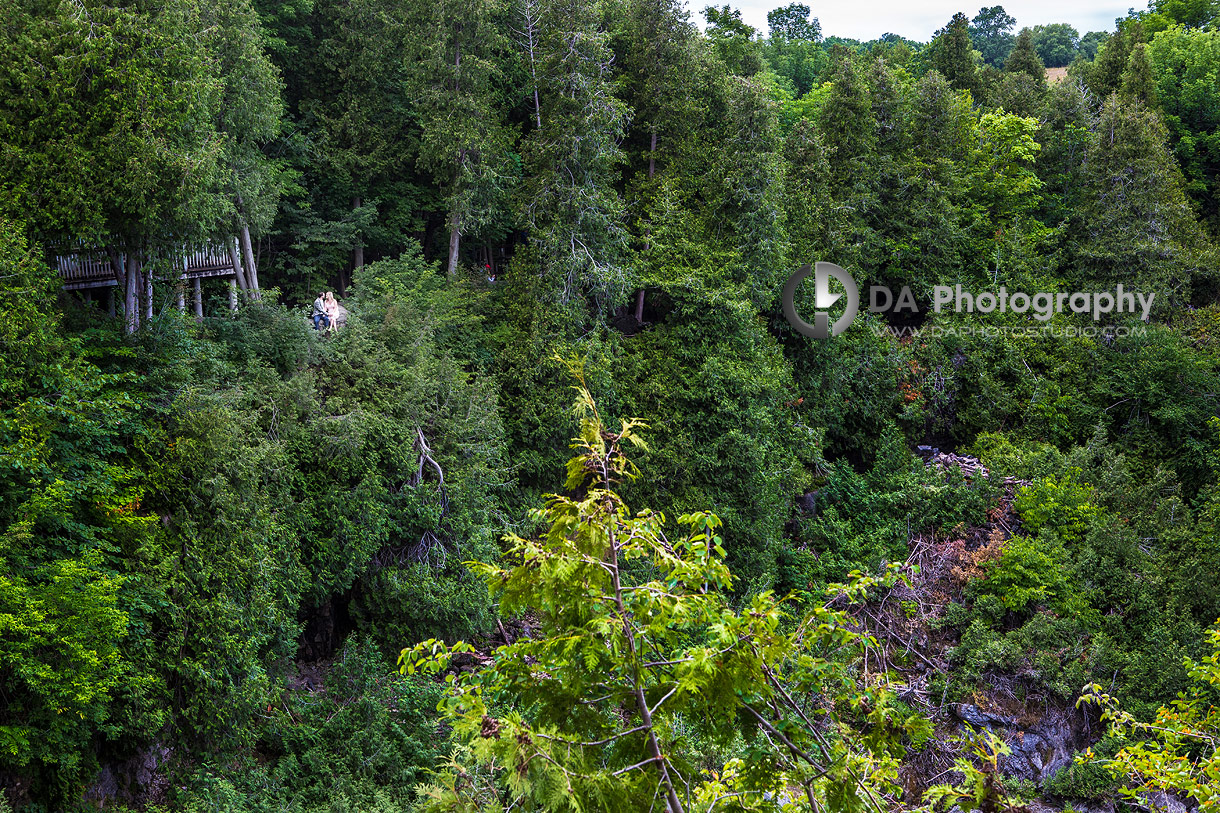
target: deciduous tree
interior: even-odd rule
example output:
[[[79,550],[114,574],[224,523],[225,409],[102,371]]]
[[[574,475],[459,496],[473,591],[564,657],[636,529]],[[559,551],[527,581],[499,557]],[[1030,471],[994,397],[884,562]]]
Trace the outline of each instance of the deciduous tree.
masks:
[[[531,517],[544,530],[536,539],[510,535],[507,565],[475,566],[506,612],[536,611],[541,622],[530,637],[498,648],[489,664],[450,679],[442,707],[461,748],[453,766],[421,789],[426,810],[458,810],[477,798],[484,805],[539,806],[554,810],[645,809],[658,801],[674,813],[712,809],[727,796],[749,810],[780,794],[802,810],[881,808],[883,798],[894,790],[898,733],[926,735],[926,722],[895,709],[890,687],[882,677],[859,678],[851,665],[870,645],[842,611],[820,608],[794,619],[787,602],[762,592],[738,612],[727,607],[720,593],[732,587],[716,516],[701,512],[679,517],[680,536],[666,536],[663,515],[652,511],[630,512],[614,488],[637,473],[626,451],[645,448],[635,419],[609,430],[582,382],[575,407],[582,423],[562,495],[553,495]],[[709,776],[691,763],[681,728],[719,742],[741,735],[747,755]],[[470,646],[429,641],[402,652],[403,670],[440,670]],[[861,597],[876,580],[859,578],[844,590],[848,596]],[[631,578],[640,567],[650,576]],[[477,787],[462,787],[476,776]]]

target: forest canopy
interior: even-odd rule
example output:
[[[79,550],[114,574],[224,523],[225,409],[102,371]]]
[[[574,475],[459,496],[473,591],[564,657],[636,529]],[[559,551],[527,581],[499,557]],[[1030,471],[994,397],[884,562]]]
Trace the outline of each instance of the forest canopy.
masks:
[[[1210,0],[1156,0],[1099,33],[1052,20],[1017,20],[1000,5],[951,15],[924,39],[838,37],[802,2],[771,9],[760,31],[729,4],[690,12],[674,0],[0,1],[0,501],[0,811],[690,810],[1004,810],[1216,805],[1216,657],[1220,595],[1220,5]],[[784,284],[819,260],[840,266],[863,296],[854,322],[837,336],[812,339],[785,317]],[[934,291],[1109,295],[1121,286],[1147,309],[932,309]],[[812,280],[797,288],[793,309],[810,316],[829,307]],[[913,308],[871,307],[881,285]]]

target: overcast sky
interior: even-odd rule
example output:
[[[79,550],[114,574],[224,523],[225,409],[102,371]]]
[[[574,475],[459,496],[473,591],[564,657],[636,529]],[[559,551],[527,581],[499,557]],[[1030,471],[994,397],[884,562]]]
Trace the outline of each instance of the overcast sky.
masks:
[[[973,18],[981,7],[1001,4],[1017,21],[1017,28],[1057,22],[1068,22],[1082,34],[1092,30],[1108,32],[1113,30],[1116,18],[1126,16],[1129,7],[1147,8],[1146,0],[1073,0],[1067,3],[1057,0],[923,0],[913,4],[907,0],[836,0],[829,2],[814,0],[797,0],[811,7],[812,15],[820,20],[823,34],[853,38],[866,41],[890,32],[918,41],[927,41],[936,30],[944,26],[958,10]],[[765,34],[767,30],[766,14],[771,9],[788,4],[792,0],[729,0],[730,4],[741,11],[743,20]],[[724,6],[725,0],[687,0],[694,21],[702,28],[705,24],[701,10],[708,5]]]

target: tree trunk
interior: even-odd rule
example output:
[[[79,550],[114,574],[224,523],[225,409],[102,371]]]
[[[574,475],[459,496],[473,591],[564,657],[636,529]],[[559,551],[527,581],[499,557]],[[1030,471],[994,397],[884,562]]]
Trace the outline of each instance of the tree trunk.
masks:
[[[448,257],[447,274],[448,278],[455,278],[458,266],[461,235],[460,229],[461,223],[460,213],[455,209],[450,216],[449,252]],[[455,98],[460,92],[460,79],[461,47],[459,42],[455,47],[454,75],[453,90]],[[455,169],[455,191],[461,175],[461,170],[467,150],[463,148],[458,151]]]
[[[126,259],[126,267],[124,290],[124,308],[125,332],[132,335],[139,327],[139,317],[138,298],[139,284],[135,256],[129,252]]]
[[[234,271],[234,276],[237,284],[242,292],[247,292],[249,287],[245,277],[237,244],[237,238],[226,238],[226,246]]]
[[[152,272],[143,272],[141,269],[144,297],[144,313],[146,325],[150,324],[153,317],[153,279]]]
[[[456,211],[451,214],[450,223],[449,248],[447,275],[451,278],[455,277],[457,270],[459,258],[460,241],[461,237],[460,232],[460,216]]]
[[[203,316],[203,304],[201,284],[200,279],[196,277],[193,281],[194,303],[194,311],[197,319],[202,320]]]
[[[111,294],[108,300],[109,317],[114,318],[117,312],[116,295],[121,295],[126,305],[126,292],[128,285],[126,268],[124,259],[117,249],[112,246],[106,246],[105,251],[109,259],[111,270],[116,282],[115,288],[111,289]],[[125,319],[127,312],[124,308]]]
[[[364,266],[364,245],[361,237],[358,234],[353,250],[353,271],[358,270]],[[353,198],[352,205],[353,210],[359,209],[362,205],[361,197],[358,196]],[[341,274],[340,287],[340,295],[344,296],[346,286]]]
[[[655,177],[655,159],[657,144],[657,134],[655,128],[651,134],[648,171],[648,177],[650,181]],[[637,323],[642,324],[645,300],[645,289],[641,288],[637,292],[634,316]],[[651,247],[650,238],[650,228],[645,226],[644,252],[649,251]]]
[[[259,287],[256,266],[248,224],[240,213],[244,211],[244,200],[239,192],[235,198],[238,206],[240,227],[239,233],[241,249],[244,256],[245,271],[247,276],[247,282],[251,297],[255,299],[259,298]]]
[[[236,284],[231,279],[229,282],[229,303],[230,311],[234,313],[238,310],[238,296]]]
[[[125,286],[126,272],[124,265],[124,261],[118,250],[111,246],[107,246],[105,250],[110,261],[111,269],[116,281],[117,285],[121,289]]]
[[[637,648],[629,616],[625,606],[619,572],[618,544],[612,527],[609,540],[609,564],[615,603],[623,629],[629,662],[632,667],[630,677],[641,719],[647,738],[647,748],[650,757],[657,765],[666,794],[670,813],[685,813],[670,775],[668,760],[660,748],[644,688],[640,667],[641,653]]]
[[[248,225],[242,223],[239,233],[247,281],[252,298],[259,299],[259,287],[254,254]]]
[[[537,3],[527,0],[523,10],[525,23],[524,27],[527,40],[528,55],[533,87],[532,91],[535,110],[536,124],[539,131],[542,127],[535,52],[535,40],[537,33]]]

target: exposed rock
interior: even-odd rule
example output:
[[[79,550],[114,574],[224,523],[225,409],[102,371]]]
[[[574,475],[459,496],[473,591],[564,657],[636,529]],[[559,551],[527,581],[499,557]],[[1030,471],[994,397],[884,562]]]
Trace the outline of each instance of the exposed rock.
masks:
[[[1162,791],[1142,794],[1142,805],[1144,809],[1157,813],[1188,813],[1188,806],[1169,793]]]
[[[1002,772],[1010,776],[1040,784],[1071,763],[1075,752],[1087,743],[1079,713],[1073,709],[1050,707],[1030,724],[1023,725],[1019,718],[967,704],[959,704],[954,709],[957,716],[964,721],[973,725],[990,729],[1001,736],[1013,752],[999,760],[999,766]]]
[[[958,704],[953,708],[959,718],[972,725],[989,728],[995,725],[1002,726],[1016,726],[1017,722],[1014,718],[988,711],[971,704]]]
[[[1034,800],[1027,804],[1029,813],[1058,813],[1069,808],[1076,813],[1116,813],[1116,807],[1114,801],[1094,801],[1078,800],[1066,801],[1053,805],[1041,800]]]
[[[1111,800],[1099,801],[1087,801],[1077,800],[1070,805],[1078,813],[1116,813],[1116,807],[1115,802]]]
[[[172,754],[171,749],[160,743],[153,743],[122,762],[105,764],[93,782],[86,790],[82,799],[87,802],[95,802],[104,807],[113,802],[136,804],[156,803],[163,799],[169,786],[168,779],[161,770]]]

